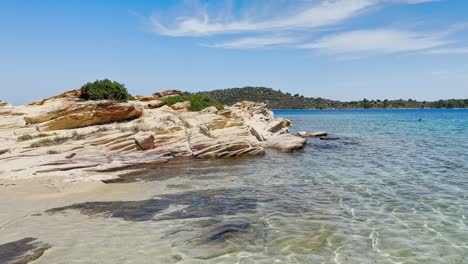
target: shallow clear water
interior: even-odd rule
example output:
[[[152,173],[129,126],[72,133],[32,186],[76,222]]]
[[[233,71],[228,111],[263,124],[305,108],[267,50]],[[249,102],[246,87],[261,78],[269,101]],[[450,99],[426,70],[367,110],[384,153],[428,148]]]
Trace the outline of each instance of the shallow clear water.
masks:
[[[308,145],[303,152],[289,154],[270,152],[265,156],[249,159],[183,162],[125,175],[123,183],[110,184],[116,188],[112,195],[97,192],[88,203],[70,203],[69,207],[58,208],[20,220],[0,231],[5,240],[32,236],[53,245],[36,263],[455,263],[468,263],[468,110],[326,110],[322,111],[276,111],[275,115],[293,120],[293,132],[304,130],[327,131],[340,139],[335,141],[308,140]]]

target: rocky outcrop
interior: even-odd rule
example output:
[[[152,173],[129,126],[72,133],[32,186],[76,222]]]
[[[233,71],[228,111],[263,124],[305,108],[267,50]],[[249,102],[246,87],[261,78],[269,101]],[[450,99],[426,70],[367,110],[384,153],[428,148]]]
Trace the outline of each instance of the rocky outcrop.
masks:
[[[306,138],[309,137],[318,137],[327,136],[327,132],[311,131],[305,132],[307,131],[301,131],[297,133],[298,136]]]
[[[219,111],[213,106],[196,113],[186,110],[191,106],[189,101],[177,103],[170,107],[166,105],[158,106],[163,102],[159,100],[144,100],[179,95],[177,91],[162,92],[146,98],[126,103],[119,103],[111,101],[84,101],[79,99],[79,91],[75,90],[25,106],[15,106],[5,105],[1,109],[9,108],[9,112],[0,120],[0,137],[6,140],[0,151],[1,156],[0,171],[4,171],[2,177],[16,178],[21,177],[34,177],[38,175],[57,176],[77,175],[84,179],[110,180],[123,170],[139,169],[143,166],[153,166],[167,162],[174,158],[195,158],[199,159],[262,155],[270,148],[286,152],[296,151],[304,147],[306,139],[288,134],[291,123],[288,119],[276,118],[271,111],[267,109],[266,104],[243,101]],[[9,113],[25,113],[24,117]]]
[[[153,95],[151,96],[135,96],[135,99],[139,101],[146,102],[156,100],[158,100],[158,97]]]
[[[159,92],[153,94],[156,98],[157,99],[161,100],[169,97],[180,96],[184,95],[183,94],[183,92],[178,90],[167,90]]]
[[[111,101],[87,101],[67,105],[67,107],[62,106],[57,109],[34,116],[28,116],[24,117],[26,124],[41,124],[37,127],[43,131],[78,128],[83,127],[127,120],[141,116],[143,110],[130,103],[119,103]]]
[[[242,101],[233,105],[233,106],[229,108],[233,117],[244,121],[249,128],[251,133],[258,141],[262,142],[262,146],[277,149],[281,151],[290,152],[303,148],[306,143],[306,139],[288,134],[289,129],[292,125],[291,121],[283,118],[275,119],[273,112],[268,109],[265,103],[258,103],[246,101]]]
[[[276,135],[272,137],[268,140],[268,147],[276,149],[281,151],[288,152],[298,150],[304,148],[305,144],[306,144],[306,140],[303,138],[288,134],[282,134],[280,135]]]

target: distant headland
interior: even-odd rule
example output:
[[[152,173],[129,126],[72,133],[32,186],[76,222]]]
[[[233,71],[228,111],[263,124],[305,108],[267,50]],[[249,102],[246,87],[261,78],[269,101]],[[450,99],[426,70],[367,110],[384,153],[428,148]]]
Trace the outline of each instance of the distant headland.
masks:
[[[261,87],[245,87],[241,88],[231,88],[208,91],[199,93],[210,97],[226,105],[231,105],[239,101],[246,100],[256,102],[267,102],[268,108],[273,109],[387,109],[410,108],[468,108],[468,99],[456,99],[432,101],[418,101],[410,99],[406,100],[401,99],[397,100],[371,100],[365,99],[358,101],[353,101],[345,102],[334,100],[319,98],[307,97],[297,94],[285,93],[280,90],[275,90],[271,88]]]

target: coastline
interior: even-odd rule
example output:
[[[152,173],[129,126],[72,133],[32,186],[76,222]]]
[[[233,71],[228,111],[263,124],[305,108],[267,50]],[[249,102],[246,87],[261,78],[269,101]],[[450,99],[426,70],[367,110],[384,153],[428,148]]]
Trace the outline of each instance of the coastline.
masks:
[[[306,139],[289,134],[290,120],[275,117],[265,104],[243,101],[220,110],[212,106],[200,111],[187,111],[191,104],[189,100],[169,106],[164,103],[164,99],[182,95],[180,91],[164,91],[151,96],[138,96],[137,100],[124,103],[109,101],[84,101],[80,99],[81,90],[72,90],[56,96],[21,106],[12,106],[5,103],[0,106],[0,113],[3,119],[0,125],[0,136],[6,140],[0,151],[2,163],[0,167],[0,179],[17,179],[67,175],[72,180],[84,181],[109,180],[117,178],[122,174],[146,166],[157,166],[177,158],[206,159],[229,158],[240,156],[252,156],[263,155],[272,148],[289,153],[305,147]]]
[[[368,115],[351,111],[352,117],[336,114],[331,118],[327,116],[304,116],[284,115],[293,121],[295,130],[306,130],[313,127],[337,132],[341,140],[324,142],[315,137],[308,140],[308,147],[294,153],[285,153],[271,150],[265,155],[224,159],[199,159],[183,158],[148,168],[142,166],[117,182],[105,184],[101,181],[74,181],[68,176],[57,177],[45,174],[29,179],[8,181],[0,180],[1,197],[2,223],[0,245],[30,237],[50,246],[35,263],[64,263],[79,259],[85,262],[115,263],[126,259],[141,263],[208,263],[276,260],[287,263],[294,259],[301,263],[325,262],[360,263],[370,259],[383,264],[391,260],[424,263],[436,259],[443,263],[463,262],[465,230],[459,228],[467,221],[461,217],[467,205],[462,198],[465,190],[466,151],[466,111],[457,111],[461,114],[455,119],[436,111],[430,126],[408,121],[402,111],[392,111],[392,115]],[[437,230],[447,243],[436,243],[433,230]],[[441,212],[446,221],[441,221]],[[448,252],[441,256],[440,251]]]

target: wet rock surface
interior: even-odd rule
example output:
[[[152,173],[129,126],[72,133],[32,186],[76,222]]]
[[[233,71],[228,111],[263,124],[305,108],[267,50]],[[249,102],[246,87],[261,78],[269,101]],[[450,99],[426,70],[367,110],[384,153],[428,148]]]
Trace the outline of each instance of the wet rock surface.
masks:
[[[318,137],[327,136],[328,134],[327,132],[315,131],[301,131],[297,133],[298,136],[305,137]]]
[[[51,247],[50,245],[39,241],[35,238],[28,237],[26,238],[4,244],[0,245],[0,263],[9,264],[25,264],[33,261],[41,257],[45,251]]]
[[[151,199],[138,201],[89,202],[58,208],[50,209],[45,212],[50,213],[56,213],[68,210],[77,210],[84,214],[92,216],[100,216],[116,218],[120,218],[127,221],[156,221],[180,219],[200,218],[227,215],[234,215],[240,212],[245,213],[253,212],[255,210],[258,200],[252,197],[253,194],[247,195],[252,190],[230,189],[214,189],[216,190],[192,191],[175,194],[170,194]],[[171,207],[178,208],[183,207],[183,209],[167,210]],[[246,195],[238,195],[245,192]]]
[[[253,158],[239,157],[234,158],[221,160],[217,159],[197,159],[193,160],[181,159],[175,159],[165,164],[152,166],[148,165],[139,166],[139,169],[134,171],[129,172],[119,173],[116,179],[106,180],[102,181],[105,183],[127,183],[145,181],[164,181],[175,177],[188,178],[192,178],[195,180],[211,180],[220,176],[214,176],[227,171],[233,167],[245,164]],[[263,157],[252,157],[255,159],[262,159]]]

